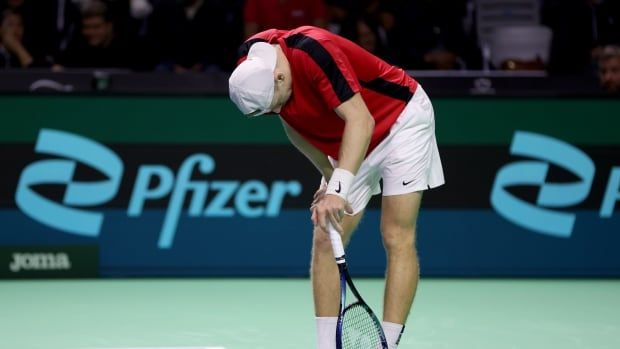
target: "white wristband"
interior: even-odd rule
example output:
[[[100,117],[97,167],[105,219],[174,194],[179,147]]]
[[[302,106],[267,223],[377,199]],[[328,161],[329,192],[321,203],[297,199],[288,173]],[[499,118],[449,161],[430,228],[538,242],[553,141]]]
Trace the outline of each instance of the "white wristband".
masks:
[[[347,196],[354,178],[354,174],[345,169],[335,168],[333,173],[328,183],[327,187],[326,194],[330,194],[339,196],[346,200],[347,200]]]

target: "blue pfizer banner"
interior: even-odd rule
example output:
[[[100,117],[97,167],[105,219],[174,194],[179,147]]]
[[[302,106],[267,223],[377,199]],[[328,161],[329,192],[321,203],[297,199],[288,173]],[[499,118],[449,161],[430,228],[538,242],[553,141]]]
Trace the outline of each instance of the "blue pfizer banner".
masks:
[[[2,193],[14,196],[14,207],[4,207],[0,212],[3,229],[0,239],[1,245],[99,245],[101,276],[141,275],[307,275],[311,230],[307,205],[318,181],[313,168],[289,146],[270,146],[106,145],[84,136],[60,130],[41,129],[34,147],[23,145],[10,147],[16,159],[5,174],[14,182],[11,190]],[[620,245],[620,221],[614,211],[620,196],[620,168],[613,165],[615,149],[597,148],[589,152],[552,137],[527,131],[516,131],[509,149],[445,147],[442,154],[449,181],[451,172],[460,174],[457,182],[427,193],[418,224],[418,242],[423,274],[431,275],[616,275],[620,269],[617,250]],[[350,259],[358,274],[381,275],[385,266],[379,231],[380,212],[374,200],[349,248]],[[470,166],[480,158],[495,162],[495,166]],[[497,154],[506,151],[506,161],[498,161]],[[445,207],[445,201],[452,202],[454,207]]]
[[[527,160],[514,162],[505,166],[497,173],[491,196],[491,204],[496,211],[508,220],[525,228],[544,234],[560,237],[570,237],[575,225],[575,214],[550,209],[556,207],[568,207],[579,204],[588,196],[593,182],[595,171],[595,164],[584,152],[569,144],[544,135],[520,131],[516,131],[509,153],[542,160],[538,161]],[[514,196],[508,192],[507,187],[519,185],[530,185],[540,187],[535,206]],[[579,180],[563,183],[545,183],[551,164],[557,165],[573,174]]]
[[[20,275],[61,275],[79,260],[72,251],[89,251],[85,271],[98,265],[98,276],[308,276],[312,230],[308,207],[320,180],[315,168],[291,146],[281,141],[188,142],[180,139],[160,142],[150,139],[132,140],[104,137],[94,129],[77,131],[59,124],[54,127],[32,127],[32,141],[0,141],[4,169],[0,173],[0,244],[7,263],[5,276],[18,269],[29,272]],[[504,144],[495,141],[488,144],[457,142],[440,143],[447,184],[425,193],[418,222],[417,241],[423,276],[620,276],[620,214],[620,141],[578,142],[535,127],[514,127]],[[373,198],[347,252],[356,275],[383,276],[385,261],[380,232],[380,197]]]
[[[113,152],[96,142],[80,136],[56,130],[42,129],[37,140],[35,147],[36,153],[60,157],[60,159],[49,159],[37,161],[30,164],[22,171],[15,195],[15,203],[22,212],[34,220],[53,228],[73,234],[95,237],[100,232],[103,219],[103,214],[82,210],[77,207],[102,205],[116,195],[123,170],[123,164],[120,158]],[[73,180],[78,161],[101,172],[107,178],[101,181],[83,182]],[[46,198],[34,190],[34,186],[41,186],[54,184],[65,186],[65,192],[62,203],[57,203]]]
[[[291,258],[303,255],[311,232],[307,209],[300,209],[300,197],[304,188],[297,175],[301,171],[313,173],[310,167],[288,148],[275,147],[219,146],[109,146],[83,136],[56,129],[41,129],[34,147],[11,146],[16,162],[7,168],[6,177],[15,184],[2,194],[14,196],[14,207],[4,207],[0,212],[4,227],[0,242],[4,245],[53,244],[95,244],[100,246],[102,275],[154,274],[158,275],[251,274],[304,274],[307,267],[289,263]],[[295,165],[285,172],[266,165],[263,160],[271,158]],[[301,240],[304,246],[294,247]]]

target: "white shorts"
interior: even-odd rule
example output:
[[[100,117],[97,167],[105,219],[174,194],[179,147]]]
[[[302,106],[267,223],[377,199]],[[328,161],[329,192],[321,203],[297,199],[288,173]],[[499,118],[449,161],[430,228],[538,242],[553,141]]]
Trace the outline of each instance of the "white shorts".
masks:
[[[388,136],[366,157],[356,175],[353,182],[347,198],[353,209],[353,214],[357,214],[365,208],[372,196],[381,193],[380,180],[383,179],[383,195],[388,196],[404,194],[433,188],[444,184],[443,172],[435,135],[435,122],[433,108],[430,99],[419,84],[414,95],[391,128]],[[331,158],[332,166],[337,167],[337,161]]]

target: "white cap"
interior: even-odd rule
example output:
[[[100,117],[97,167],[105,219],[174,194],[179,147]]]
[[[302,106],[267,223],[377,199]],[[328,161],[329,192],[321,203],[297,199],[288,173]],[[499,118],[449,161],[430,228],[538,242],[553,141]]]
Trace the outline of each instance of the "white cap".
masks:
[[[229,78],[229,92],[231,100],[235,103],[242,113],[248,115],[259,115],[268,112],[272,102],[274,94],[274,77],[273,75],[276,64],[277,56],[276,50],[271,44],[264,42],[257,42],[252,45],[247,55],[247,59],[237,66]]]

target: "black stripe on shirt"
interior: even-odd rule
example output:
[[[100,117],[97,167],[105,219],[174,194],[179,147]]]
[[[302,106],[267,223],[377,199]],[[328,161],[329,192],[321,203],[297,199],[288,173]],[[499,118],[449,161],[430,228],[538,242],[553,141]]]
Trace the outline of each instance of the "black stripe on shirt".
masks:
[[[413,97],[413,94],[407,86],[403,86],[396,83],[385,80],[380,78],[375,79],[367,82],[361,80],[360,83],[363,87],[376,92],[402,101],[407,102]]]
[[[354,93],[351,87],[345,78],[342,72],[337,65],[333,58],[325,48],[316,40],[310,37],[300,33],[298,33],[285,39],[287,46],[291,48],[296,48],[301,50],[308,54],[313,61],[321,68],[328,79],[333,89],[341,103],[346,101],[353,97]]]
[[[267,40],[260,38],[256,38],[247,41],[240,45],[238,49],[238,54],[237,58],[239,59],[242,57],[247,56],[248,53],[250,48],[254,43],[261,42],[267,42]]]

